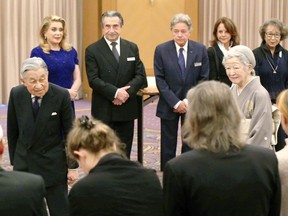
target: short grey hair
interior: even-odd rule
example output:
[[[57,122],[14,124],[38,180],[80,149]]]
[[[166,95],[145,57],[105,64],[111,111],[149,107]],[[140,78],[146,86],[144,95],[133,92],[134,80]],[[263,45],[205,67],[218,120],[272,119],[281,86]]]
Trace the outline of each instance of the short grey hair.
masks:
[[[48,68],[46,64],[42,58],[38,57],[34,57],[24,60],[24,62],[22,64],[20,74],[20,76],[22,79],[25,78],[26,72],[30,70],[37,70],[41,68],[43,68],[47,73],[48,75]]]
[[[192,22],[190,18],[187,14],[179,13],[172,17],[170,24],[170,30],[172,30],[175,25],[179,23],[184,23],[188,26],[189,32],[192,32]]]
[[[269,19],[264,22],[262,26],[261,25],[259,29],[259,33],[260,35],[262,40],[264,41],[265,39],[265,35],[267,27],[267,26],[272,25],[273,25],[279,28],[281,36],[280,41],[281,41],[287,38],[288,34],[288,28],[284,26],[283,22],[278,19],[274,18],[270,19]]]
[[[247,65],[251,64],[253,68],[252,71],[252,75],[255,75],[254,67],[256,66],[256,60],[254,55],[251,49],[246,46],[242,45],[239,45],[232,47],[224,57],[222,62],[225,67],[226,63],[227,60],[235,57],[239,59],[239,61],[245,66],[249,66]]]
[[[118,17],[120,20],[120,26],[121,28],[124,24],[124,20],[121,14],[122,13],[120,13],[116,11],[108,11],[104,12],[101,16],[101,24],[103,28],[104,26],[104,18],[107,17]]]

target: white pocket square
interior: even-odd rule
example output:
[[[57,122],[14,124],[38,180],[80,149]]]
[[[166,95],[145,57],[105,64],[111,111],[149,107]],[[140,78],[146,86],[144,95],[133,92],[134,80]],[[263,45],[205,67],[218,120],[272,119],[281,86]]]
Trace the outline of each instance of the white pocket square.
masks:
[[[52,112],[51,116],[53,116],[57,115],[57,112]]]
[[[135,61],[135,57],[129,57],[128,56],[127,61]]]

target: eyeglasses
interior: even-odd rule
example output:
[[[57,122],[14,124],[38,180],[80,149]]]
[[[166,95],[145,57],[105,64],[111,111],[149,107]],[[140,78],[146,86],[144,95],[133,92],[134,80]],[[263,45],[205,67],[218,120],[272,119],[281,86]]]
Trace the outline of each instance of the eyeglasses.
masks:
[[[274,36],[276,38],[280,38],[281,36],[281,34],[279,33],[266,32],[265,34],[267,38],[272,38]]]

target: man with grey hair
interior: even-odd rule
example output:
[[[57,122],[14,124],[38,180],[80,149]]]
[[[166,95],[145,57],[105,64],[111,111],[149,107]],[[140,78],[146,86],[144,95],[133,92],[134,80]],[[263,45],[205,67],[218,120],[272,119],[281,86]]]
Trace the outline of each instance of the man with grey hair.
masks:
[[[103,37],[99,40],[86,48],[85,57],[86,69],[89,85],[93,91],[92,95],[91,112],[93,117],[102,121],[116,131],[122,142],[126,144],[126,154],[129,159],[132,147],[134,128],[134,121],[138,116],[137,92],[142,88],[147,86],[146,73],[142,62],[139,55],[139,51],[137,45],[120,37],[121,31],[124,23],[122,15],[116,11],[107,11],[102,14],[101,19],[102,31]]]
[[[67,159],[65,149],[65,139],[72,125],[73,118],[70,97],[68,91],[63,88],[48,82],[48,72],[46,64],[41,58],[34,57],[25,60],[22,65],[21,70],[21,78],[22,84],[11,89],[8,106],[7,123],[7,133],[10,161],[14,170],[22,171],[36,174],[42,176],[45,182],[47,205],[51,216],[63,216],[68,215],[68,198],[67,175],[68,173],[68,183],[73,183],[77,177],[75,170],[68,170],[68,168],[77,168],[77,163],[67,163]]]
[[[190,17],[185,14],[177,14],[171,19],[170,28],[172,34],[173,40],[168,41],[157,46],[155,50],[154,59],[154,71],[156,79],[156,84],[160,94],[156,115],[161,119],[161,170],[163,170],[166,163],[168,161],[176,156],[177,139],[178,131],[178,126],[180,118],[182,125],[187,109],[187,105],[186,94],[189,89],[204,80],[207,80],[209,75],[209,64],[207,51],[204,45],[191,40],[189,40],[192,30],[192,23]],[[188,151],[189,147],[184,143],[182,141],[182,153]]]

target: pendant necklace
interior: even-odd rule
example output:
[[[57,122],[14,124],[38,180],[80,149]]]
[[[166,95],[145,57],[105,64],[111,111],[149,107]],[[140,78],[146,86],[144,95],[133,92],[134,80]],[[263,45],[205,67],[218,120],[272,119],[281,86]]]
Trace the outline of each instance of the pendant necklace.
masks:
[[[277,64],[275,68],[274,68],[272,64],[268,58],[266,54],[265,55],[266,58],[270,66],[273,71],[274,74],[278,73],[277,72],[277,68],[278,70],[279,63],[282,57],[282,51],[280,51],[279,54],[279,56],[277,60]]]
[[[277,63],[277,66],[274,68],[272,64],[268,58],[266,54],[265,56],[270,66],[273,71],[274,75],[275,74],[277,73],[278,65]]]

